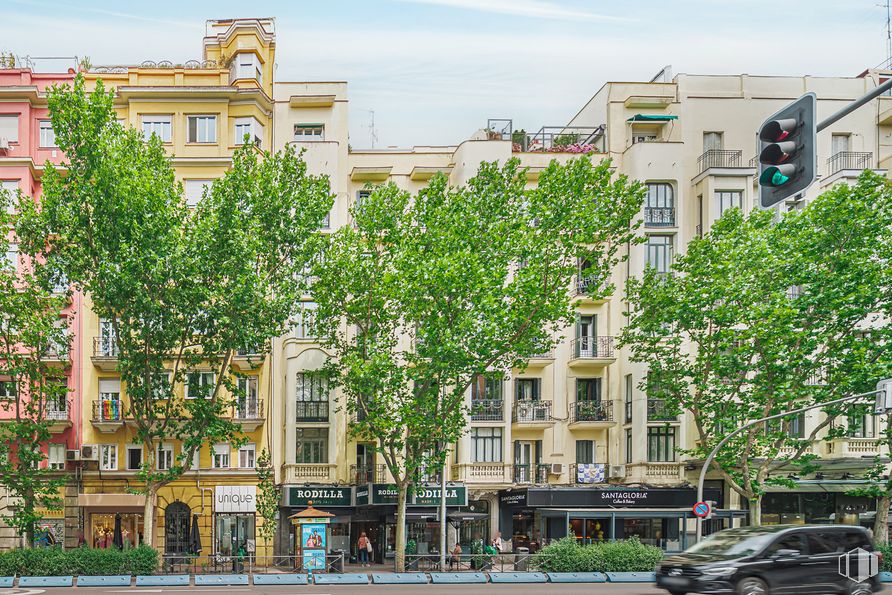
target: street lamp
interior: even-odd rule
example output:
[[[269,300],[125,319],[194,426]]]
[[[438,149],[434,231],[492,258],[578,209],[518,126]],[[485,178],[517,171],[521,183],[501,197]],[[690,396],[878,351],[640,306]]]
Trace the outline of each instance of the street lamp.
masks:
[[[704,485],[707,471],[721,448],[732,438],[743,431],[757,424],[836,404],[857,400],[869,396],[876,396],[875,414],[879,415],[892,411],[892,378],[878,382],[876,390],[845,397],[827,402],[811,405],[786,412],[764,417],[748,423],[731,432],[716,445],[704,461],[699,476],[696,502],[703,502]],[[695,544],[702,538],[702,518],[697,516],[696,525]]]

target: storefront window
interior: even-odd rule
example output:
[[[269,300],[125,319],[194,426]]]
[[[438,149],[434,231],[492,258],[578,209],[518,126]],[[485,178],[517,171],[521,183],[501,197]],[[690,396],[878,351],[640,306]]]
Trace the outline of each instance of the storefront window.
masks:
[[[626,518],[621,520],[623,532],[622,538],[627,539],[635,535],[643,543],[659,547],[665,550],[676,551],[680,550],[679,518]]]
[[[485,544],[492,534],[490,530],[490,521],[488,517],[475,520],[462,521],[459,527],[459,542],[462,546],[469,547],[475,540],[483,540]],[[489,514],[489,502],[485,500],[473,500],[469,502],[468,511],[471,512]],[[449,544],[451,547],[455,544]]]
[[[609,519],[592,519],[570,518],[569,531],[576,537],[577,543],[584,545],[606,540],[609,538]]]
[[[114,547],[115,513],[92,513],[90,517],[90,533],[88,537],[93,548],[105,549]],[[142,542],[143,528],[143,518],[141,513],[120,513],[123,543],[125,547],[134,547]]]
[[[512,544],[515,549],[518,547],[529,547],[530,542],[533,538],[534,516],[532,512],[520,512],[512,515]]]
[[[218,514],[216,517],[215,550],[217,554],[227,556],[246,556],[254,551],[255,537],[255,514]]]

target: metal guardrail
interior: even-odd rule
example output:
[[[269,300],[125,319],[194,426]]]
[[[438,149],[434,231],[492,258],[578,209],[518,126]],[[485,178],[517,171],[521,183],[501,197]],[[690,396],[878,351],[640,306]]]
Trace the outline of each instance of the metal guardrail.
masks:
[[[830,157],[827,161],[827,175],[829,176],[844,170],[862,170],[872,168],[873,152],[862,152],[840,151]]]
[[[700,174],[710,168],[726,168],[741,167],[742,150],[708,149],[698,157],[697,163]]]
[[[613,422],[613,412],[609,402],[599,401],[577,401],[571,404],[571,422]]]
[[[114,338],[100,336],[93,338],[93,357],[116,358],[119,356],[119,347],[117,342]]]
[[[648,399],[647,404],[647,417],[649,421],[676,421],[678,417],[677,414],[669,411],[664,399]]]
[[[587,294],[590,289],[598,287],[600,285],[601,279],[592,273],[591,275],[578,275],[576,279],[575,290],[576,295],[580,295]]]
[[[514,464],[512,478],[515,484],[543,484],[547,483],[550,465],[538,463],[539,464]]]
[[[236,420],[253,420],[264,419],[264,403],[262,399],[256,399],[238,400],[233,411],[233,418]]]
[[[121,422],[124,418],[124,410],[122,401],[118,399],[116,400],[94,400],[92,403],[92,421],[97,422]]]
[[[297,401],[296,406],[296,421],[301,422],[310,422],[323,423],[329,421],[329,401]]]
[[[601,359],[614,357],[614,337],[610,336],[588,336],[574,339],[571,343],[571,359]]]
[[[675,225],[675,207],[645,207],[644,212],[644,222],[646,227],[671,227]]]
[[[326,552],[324,569],[310,569],[304,567],[302,556],[259,556],[253,553],[245,553],[237,555],[219,554],[202,555],[178,554],[166,554],[161,557],[161,564],[158,574],[257,574],[291,572],[302,573],[307,572],[344,573],[345,552]]]
[[[369,483],[385,483],[386,466],[383,464],[375,464],[377,465],[365,466],[350,465],[350,478],[353,484],[357,485]]]
[[[525,400],[514,402],[512,414],[512,423],[530,423],[549,422],[553,421],[552,412],[552,401]]]
[[[472,421],[504,421],[504,401],[500,399],[484,399],[480,400],[471,400],[471,417]]]
[[[47,402],[45,414],[47,420],[56,421],[66,421],[70,419],[70,400],[61,400],[59,401],[51,400]]]

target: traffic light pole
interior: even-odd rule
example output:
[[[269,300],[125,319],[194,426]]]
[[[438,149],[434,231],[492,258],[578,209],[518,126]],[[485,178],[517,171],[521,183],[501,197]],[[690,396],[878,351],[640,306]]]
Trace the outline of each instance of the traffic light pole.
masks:
[[[873,99],[881,95],[886,91],[892,89],[892,77],[887,80],[862,97],[844,107],[827,118],[818,123],[815,131],[820,132],[845,116],[851,113]]]
[[[877,389],[869,392],[853,395],[822,403],[816,404],[782,413],[761,418],[744,425],[725,436],[713,449],[704,461],[699,477],[696,502],[702,502],[704,497],[704,484],[708,470],[719,451],[730,439],[747,429],[755,425],[769,421],[782,418],[811,410],[860,399],[869,396],[876,395],[881,389]],[[702,536],[702,518],[697,516],[696,525],[695,543],[699,542]]]

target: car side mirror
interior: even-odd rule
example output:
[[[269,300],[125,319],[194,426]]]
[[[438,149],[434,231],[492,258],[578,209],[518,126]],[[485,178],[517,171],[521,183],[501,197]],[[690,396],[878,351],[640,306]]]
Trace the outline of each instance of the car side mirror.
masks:
[[[801,552],[795,549],[779,549],[770,557],[773,559],[792,558],[796,558],[800,556]]]

